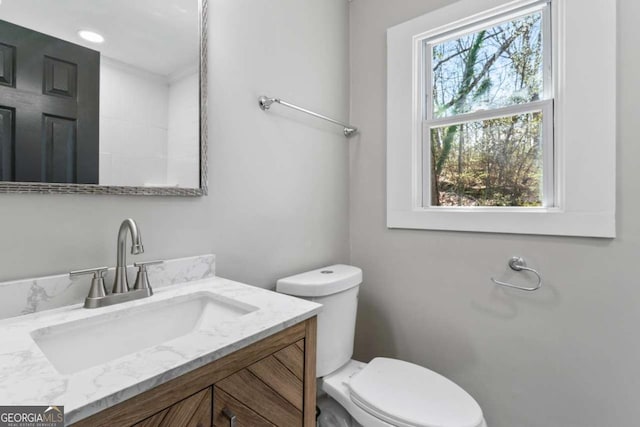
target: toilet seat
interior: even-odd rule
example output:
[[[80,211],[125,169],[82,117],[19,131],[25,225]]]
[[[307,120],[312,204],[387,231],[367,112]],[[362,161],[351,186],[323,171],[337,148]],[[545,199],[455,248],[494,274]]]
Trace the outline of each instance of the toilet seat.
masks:
[[[461,388],[446,378],[426,368],[400,360],[385,358],[375,358],[363,369],[349,381],[348,385],[352,401],[367,412],[393,425],[404,427],[476,427],[481,425],[483,417],[481,409],[475,400]]]
[[[352,361],[339,370],[321,380],[321,388],[347,409],[356,420],[365,427],[376,426],[423,427],[486,427],[480,407],[471,396],[453,382],[432,371],[417,365],[395,359],[375,358],[368,364]]]

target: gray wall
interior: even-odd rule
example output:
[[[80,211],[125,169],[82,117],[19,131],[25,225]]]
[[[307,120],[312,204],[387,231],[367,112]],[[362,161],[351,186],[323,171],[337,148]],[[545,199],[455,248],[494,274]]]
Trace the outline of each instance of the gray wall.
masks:
[[[262,286],[271,286],[277,277],[324,264],[348,260],[348,148],[338,129],[307,120],[274,107],[269,116],[258,109],[256,99],[263,92],[297,102],[340,116],[348,114],[348,6],[344,0],[210,0],[210,196],[202,198],[140,197],[60,195],[0,195],[0,281],[115,263],[116,235],[121,219],[131,216],[139,222],[147,252],[137,259],[169,258],[214,252],[218,256],[219,275]]]
[[[640,57],[638,53],[640,3],[633,0],[619,0],[618,165],[617,240],[399,230],[388,230],[385,225],[385,29],[452,1],[443,0],[354,0],[350,8],[352,121],[362,128],[361,136],[351,149],[351,231],[352,263],[364,268],[365,280],[361,295],[357,331],[356,356],[365,360],[377,355],[396,356],[425,365],[451,378],[475,396],[485,411],[490,427],[570,427],[637,426],[639,417],[638,388],[640,381],[640,341],[636,332],[640,319],[640,290],[635,269],[640,251],[639,189],[638,161],[640,149],[637,139]],[[544,289],[534,294],[496,289],[488,278],[504,271],[508,257],[519,254],[545,275]],[[585,126],[597,126],[597,118],[586,118]]]

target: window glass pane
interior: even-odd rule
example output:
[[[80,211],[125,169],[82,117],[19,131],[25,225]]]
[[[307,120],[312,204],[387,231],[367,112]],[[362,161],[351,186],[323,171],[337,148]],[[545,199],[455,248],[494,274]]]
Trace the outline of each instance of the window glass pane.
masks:
[[[532,102],[543,98],[543,51],[542,12],[537,12],[484,30],[440,43],[432,46],[431,74],[434,118],[448,117],[460,114]]]
[[[431,155],[431,206],[500,206],[539,207],[543,205],[542,183],[543,167],[542,122],[543,116],[542,112],[533,112],[506,117],[433,128],[430,129]]]

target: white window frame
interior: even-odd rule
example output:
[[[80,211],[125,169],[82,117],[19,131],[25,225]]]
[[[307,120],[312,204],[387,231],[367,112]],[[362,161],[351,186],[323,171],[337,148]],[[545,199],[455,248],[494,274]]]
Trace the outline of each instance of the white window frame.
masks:
[[[387,112],[387,227],[401,228],[575,236],[615,237],[616,59],[616,0],[550,0],[552,45],[545,47],[545,54],[554,55],[546,64],[552,63],[552,94],[547,94],[553,102],[544,106],[545,120],[549,120],[548,113],[553,116],[554,127],[546,129],[544,137],[553,140],[553,150],[545,149],[545,164],[552,169],[543,171],[546,198],[543,207],[453,207],[431,206],[425,196],[430,190],[430,174],[425,168],[425,155],[430,156],[430,146],[422,144],[425,132],[424,95],[424,41],[440,35],[463,30],[465,34],[475,25],[485,27],[490,20],[504,21],[504,17],[540,5],[540,0],[463,0],[387,30],[388,61]]]

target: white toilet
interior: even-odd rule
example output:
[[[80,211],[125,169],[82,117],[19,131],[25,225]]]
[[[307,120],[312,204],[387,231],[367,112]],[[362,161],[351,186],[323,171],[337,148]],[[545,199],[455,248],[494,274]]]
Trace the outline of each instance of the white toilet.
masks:
[[[399,360],[377,357],[367,364],[352,360],[358,293],[362,278],[362,270],[356,267],[344,265],[335,265],[277,280],[276,291],[314,301],[323,305],[323,309],[318,318],[317,376],[319,380],[319,388],[338,402],[357,422],[365,427],[486,427],[481,408],[469,394],[450,380],[426,368]]]

